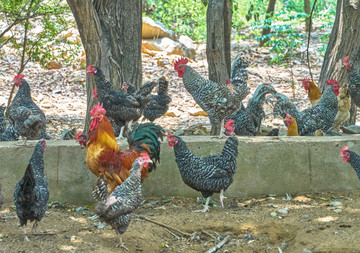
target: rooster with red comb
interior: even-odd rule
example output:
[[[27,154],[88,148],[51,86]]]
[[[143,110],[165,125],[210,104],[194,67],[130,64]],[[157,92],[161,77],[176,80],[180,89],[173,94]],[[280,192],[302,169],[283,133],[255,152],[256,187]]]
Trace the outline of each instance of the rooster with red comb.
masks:
[[[224,132],[223,130],[225,118],[231,115],[241,107],[242,101],[249,93],[247,85],[248,73],[246,69],[249,64],[241,59],[241,54],[239,54],[232,63],[230,82],[224,83],[217,83],[204,78],[194,69],[187,65],[188,61],[186,58],[181,58],[175,62],[174,67],[178,74],[178,77],[181,77],[186,90],[192,95],[195,101],[208,115],[212,126],[210,135],[220,135],[221,138]]]
[[[354,152],[349,150],[349,148],[348,146],[344,146],[341,150],[340,156],[341,155],[342,157],[344,162],[348,162],[352,166],[356,173],[359,179],[360,179],[360,156]]]

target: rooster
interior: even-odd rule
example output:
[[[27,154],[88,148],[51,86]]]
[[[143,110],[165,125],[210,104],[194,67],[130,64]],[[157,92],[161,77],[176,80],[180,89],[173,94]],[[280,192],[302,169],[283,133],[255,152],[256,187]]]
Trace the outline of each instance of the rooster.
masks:
[[[154,163],[144,168],[141,175],[143,179],[148,177],[149,172],[156,168],[156,164],[160,159],[160,143],[159,139],[162,139],[163,133],[163,129],[159,126],[152,123],[137,124],[128,136],[129,149],[125,150],[120,150],[110,123],[105,115],[106,111],[100,103],[94,106],[90,112],[92,119],[88,136],[87,138],[83,136],[81,132],[78,133],[77,140],[81,139],[81,143],[86,146],[86,163],[91,172],[98,177],[103,173],[109,187],[109,194],[129,176],[129,172],[133,163],[140,155],[140,153],[148,153]]]
[[[252,98],[250,99],[246,108],[242,108],[230,116],[225,119],[233,119],[235,124],[235,134],[243,136],[255,136],[260,130],[261,122],[265,117],[265,113],[262,106],[265,100],[265,96],[270,93],[272,94],[276,94],[276,90],[272,86],[268,84],[262,84],[257,87]]]
[[[285,119],[286,123],[288,127],[288,128],[286,136],[299,136],[298,132],[298,128],[297,124],[296,119],[294,119],[291,115],[287,113]]]
[[[101,69],[92,65],[87,66],[87,71],[90,76],[95,76],[95,79],[97,91],[97,95],[99,102],[103,103],[104,108],[107,112],[107,116],[111,118],[115,121],[118,126],[121,126],[121,130],[118,138],[123,138],[123,134],[126,125],[131,130],[132,123],[140,118],[146,106],[150,101],[148,96],[156,84],[155,82],[150,82],[145,84],[132,94],[128,94],[119,90],[113,89],[113,85],[106,79]]]
[[[304,88],[307,92],[308,94],[308,98],[312,106],[318,104],[322,95],[322,93],[319,88],[315,85],[315,83],[308,78],[304,78],[302,81],[302,84]]]
[[[344,146],[341,150],[341,155],[343,159],[344,162],[349,162],[351,166],[352,166],[356,173],[359,179],[360,179],[360,156],[354,152],[349,150],[349,148],[348,146]]]
[[[23,79],[24,75],[20,74],[14,77],[15,86],[19,88],[19,89],[10,106],[8,112],[9,119],[15,130],[24,140],[24,146],[28,138],[37,138],[42,135],[42,136],[46,136],[46,119],[45,115],[41,109],[34,102],[31,97],[30,88],[29,84]]]
[[[249,94],[249,90],[247,86],[248,72],[246,71],[247,63],[241,60],[241,54],[239,54],[233,62],[230,79],[231,83],[228,80],[226,84],[213,82],[200,76],[199,73],[189,66],[185,64],[189,61],[185,58],[181,58],[175,62],[174,67],[178,74],[178,77],[182,77],[183,83],[186,89],[193,97],[195,101],[208,115],[212,126],[210,135],[216,135],[219,131],[219,125],[220,127],[220,138],[223,134],[224,119],[236,112],[242,105],[242,100]]]
[[[169,103],[171,102],[171,98],[168,94],[168,86],[169,84],[165,77],[161,77],[159,80],[159,85],[158,94],[156,95],[150,95],[150,102],[146,107],[146,108],[143,113],[144,118],[145,118],[152,122],[156,119],[162,116],[166,113],[169,108]]]
[[[299,135],[314,135],[315,131],[319,129],[326,133],[331,127],[338,111],[337,104],[338,106],[337,97],[339,93],[339,89],[340,85],[335,80],[331,79],[326,82],[329,86],[325,90],[318,104],[312,107],[300,112],[292,102],[291,100],[284,95],[280,95],[276,94],[277,101],[274,106],[274,114],[285,118],[287,113],[288,113],[295,118],[297,122]]]
[[[349,60],[349,56],[347,56],[343,58],[343,64],[346,70],[348,82],[348,89],[352,100],[358,108],[359,106],[360,108],[360,75],[358,71],[353,67],[353,65]]]
[[[49,198],[49,192],[47,180],[44,174],[44,161],[43,154],[46,149],[46,143],[45,139],[40,139],[36,145],[32,156],[26,169],[24,177],[16,184],[14,195],[14,199],[17,215],[20,221],[20,225],[24,228],[25,240],[29,242],[29,240],[26,234],[26,226],[28,221],[34,221],[32,232],[35,232],[39,222],[41,221],[47,209],[47,202]]]
[[[112,226],[115,230],[119,238],[119,243],[116,247],[122,247],[127,250],[122,240],[122,235],[127,229],[130,223],[131,218],[131,214],[141,203],[142,199],[141,178],[142,170],[146,167],[148,167],[148,163],[153,163],[149,156],[147,153],[143,154],[135,160],[130,171],[130,176],[119,186],[117,186],[115,190],[109,196],[107,183],[102,173],[93,191],[93,197],[98,203],[95,209],[96,214],[99,216],[100,220],[104,221]]]
[[[167,137],[169,147],[174,147],[175,157],[181,176],[185,184],[196,190],[201,192],[206,201],[204,208],[195,212],[207,212],[210,198],[214,193],[220,193],[220,201],[222,208],[223,206],[224,192],[230,185],[233,181],[233,176],[236,169],[236,160],[238,152],[238,139],[235,137],[229,137],[226,141],[222,153],[219,155],[214,155],[206,157],[198,157],[191,153],[186,144],[181,138],[169,133]],[[231,133],[232,127],[228,129]]]

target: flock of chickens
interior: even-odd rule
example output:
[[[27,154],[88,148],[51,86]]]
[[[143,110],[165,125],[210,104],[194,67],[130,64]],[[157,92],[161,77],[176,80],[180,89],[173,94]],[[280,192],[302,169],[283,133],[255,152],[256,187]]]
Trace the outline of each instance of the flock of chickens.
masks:
[[[187,59],[182,58],[175,62],[174,68],[182,79],[185,87],[199,105],[208,115],[212,126],[221,126],[220,137],[228,136],[221,154],[204,157],[196,156],[190,151],[182,138],[164,130],[161,126],[152,122],[167,112],[171,100],[168,94],[168,82],[162,77],[156,82],[150,82],[137,89],[131,84],[123,83],[121,90],[115,90],[110,82],[105,77],[101,69],[92,65],[87,67],[87,73],[95,78],[96,88],[92,94],[98,102],[90,111],[91,123],[87,136],[80,131],[75,138],[86,150],[86,163],[89,169],[99,179],[92,193],[97,203],[95,211],[100,219],[113,227],[119,238],[118,246],[123,247],[122,235],[130,224],[131,214],[140,204],[142,199],[141,183],[160,161],[160,149],[161,141],[166,134],[169,147],[174,149],[175,159],[184,183],[199,192],[207,199],[202,212],[208,211],[210,198],[214,193],[220,193],[220,203],[223,208],[224,191],[231,185],[237,167],[238,141],[235,135],[255,136],[259,134],[261,123],[265,116],[263,105],[268,98],[275,98],[274,113],[284,118],[284,122],[288,127],[287,136],[315,135],[320,131],[324,134],[332,134],[340,124],[349,118],[350,98],[360,107],[360,75],[345,56],[343,62],[348,74],[349,85],[340,86],[336,80],[331,79],[327,81],[328,86],[322,94],[313,82],[308,79],[303,79],[303,85],[313,106],[303,111],[299,111],[289,98],[279,93],[269,84],[260,84],[245,108],[241,101],[250,93],[247,87],[248,73],[246,69],[248,65],[239,54],[233,62],[230,81],[225,84],[216,83],[202,77],[188,65]],[[4,115],[4,107],[0,108],[0,140],[17,140],[20,135],[26,144],[27,139],[39,139],[24,175],[15,186],[14,197],[16,210],[27,241],[26,228],[28,221],[35,221],[32,228],[33,232],[46,212],[49,195],[49,188],[44,172],[44,152],[46,148],[46,139],[51,138],[46,133],[46,118],[44,114],[31,98],[29,85],[24,79],[24,75],[18,75],[13,79],[18,90],[8,110],[10,125],[6,126]],[[360,157],[346,146],[341,151],[344,162],[349,162],[360,178]],[[115,135],[122,139],[125,132],[129,146],[128,150],[120,150]],[[133,125],[142,116],[151,121]],[[157,96],[150,93],[157,84],[159,88]],[[3,202],[3,198],[0,193],[0,208]],[[278,130],[270,133],[278,136]]]

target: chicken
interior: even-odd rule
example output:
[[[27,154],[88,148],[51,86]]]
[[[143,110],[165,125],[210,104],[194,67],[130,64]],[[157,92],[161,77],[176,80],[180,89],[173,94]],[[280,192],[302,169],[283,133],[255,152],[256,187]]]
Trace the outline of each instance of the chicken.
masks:
[[[249,65],[241,59],[241,54],[239,54],[233,62],[230,81],[225,84],[213,82],[200,76],[200,74],[194,69],[187,65],[188,61],[186,58],[182,58],[175,62],[174,67],[178,74],[178,77],[182,77],[183,83],[186,89],[192,96],[197,104],[208,114],[210,122],[212,126],[210,134],[215,135],[220,132],[220,136],[222,136],[224,131],[223,130],[224,122],[225,118],[231,115],[241,108],[243,99],[250,93],[247,84],[248,74],[246,68]]]
[[[308,78],[305,78],[302,80],[302,84],[304,88],[307,92],[308,96],[308,98],[312,106],[318,104],[322,95],[322,93],[319,88],[315,85],[315,83]]]
[[[0,134],[4,133],[6,129],[5,111],[6,107],[5,109],[5,106],[1,105],[0,108]]]
[[[360,156],[354,152],[349,150],[349,148],[348,146],[344,146],[341,150],[341,155],[343,159],[344,162],[349,162],[351,166],[352,166],[356,173],[359,179],[360,179]]]
[[[298,132],[298,128],[297,124],[296,119],[294,119],[291,115],[287,113],[285,118],[287,126],[288,126],[288,128],[286,136],[299,136]]]
[[[235,123],[235,134],[242,136],[254,136],[260,132],[261,121],[265,118],[265,113],[263,109],[263,104],[265,100],[266,95],[270,93],[276,94],[276,90],[269,84],[262,84],[257,87],[252,98],[250,99],[246,108],[242,108],[230,116],[225,119],[233,119]]]
[[[0,141],[17,141],[19,136],[18,135],[12,125],[9,125],[7,126],[5,118],[5,113],[4,115],[5,108],[4,106],[0,106]]]
[[[14,193],[14,199],[17,215],[20,221],[20,225],[24,228],[25,240],[29,242],[26,232],[26,226],[28,221],[34,221],[32,232],[35,232],[39,222],[41,221],[47,209],[47,202],[49,198],[49,192],[47,180],[44,174],[44,161],[43,154],[46,149],[46,143],[45,139],[40,139],[36,145],[32,156],[26,169],[24,176],[16,185]]]
[[[15,85],[19,89],[10,106],[8,112],[9,119],[15,130],[24,140],[24,146],[28,138],[38,138],[39,136],[48,137],[46,134],[46,119],[45,115],[41,109],[34,102],[31,97],[29,84],[23,79],[24,75],[20,74],[14,77]]]
[[[277,101],[274,106],[274,114],[285,118],[287,112],[296,119],[298,127],[298,132],[300,136],[307,135],[314,135],[316,130],[320,129],[326,133],[331,127],[338,111],[337,106],[337,97],[339,93],[339,84],[335,80],[331,79],[326,82],[329,86],[325,90],[318,104],[312,107],[300,112],[292,102],[291,100],[284,95],[280,94],[276,94]]]
[[[220,193],[220,202],[222,207],[224,207],[223,202],[223,194],[233,181],[233,176],[236,169],[236,160],[238,152],[238,139],[235,137],[229,137],[226,141],[222,153],[219,155],[214,155],[206,157],[200,157],[191,153],[186,144],[181,138],[169,133],[167,137],[169,147],[174,147],[175,157],[181,176],[185,184],[196,190],[201,192],[204,198],[206,198],[206,203],[203,209],[197,211],[205,212],[207,211],[210,198],[214,193]]]
[[[344,82],[339,91],[338,100],[338,111],[334,121],[334,128],[336,128],[338,129],[340,125],[350,118],[350,114],[351,102],[350,94],[347,86]]]
[[[159,139],[162,139],[163,133],[163,129],[159,126],[149,122],[149,123],[140,124],[136,125],[132,131],[128,136],[129,149],[125,150],[120,150],[117,143],[110,123],[105,115],[106,111],[99,102],[98,104],[94,106],[90,113],[93,118],[91,122],[89,134],[87,138],[81,138],[82,142],[86,141],[86,163],[91,172],[95,174],[98,178],[103,173],[109,187],[109,194],[128,177],[132,164],[140,155],[140,153],[148,153],[154,162],[147,167],[144,167],[142,174],[142,179],[146,178],[151,171],[156,168],[156,164],[160,159],[160,143]],[[82,136],[78,133],[78,139]]]
[[[99,102],[103,103],[104,107],[107,112],[107,116],[113,119],[118,126],[121,126],[121,130],[118,138],[122,138],[126,126],[130,129],[133,122],[138,120],[141,117],[146,106],[150,101],[149,95],[156,84],[155,82],[150,82],[145,84],[132,94],[128,94],[119,90],[114,90],[112,85],[105,77],[101,69],[92,65],[87,66],[87,71],[90,76],[95,76],[95,79],[97,91],[97,95]]]
[[[343,58],[343,64],[346,70],[348,83],[348,89],[352,100],[357,107],[360,107],[360,75],[358,71],[354,68],[352,63],[349,60],[349,56],[347,56]]]
[[[1,193],[1,183],[0,186],[0,210],[4,202],[4,198],[2,194]]]
[[[103,175],[101,175],[93,191],[93,197],[98,203],[95,209],[95,211],[101,220],[112,226],[115,230],[119,239],[119,243],[116,247],[122,247],[127,249],[123,243],[122,239],[122,235],[127,229],[130,223],[131,217],[131,213],[141,204],[142,198],[141,179],[141,175],[143,168],[148,166],[148,163],[153,163],[149,156],[146,152],[136,159],[133,163],[130,176],[109,195],[107,189],[108,189],[106,181]]]
[[[171,100],[170,96],[168,94],[168,86],[169,84],[165,77],[161,77],[159,80],[159,85],[158,94],[156,95],[150,95],[150,102],[146,107],[143,113],[144,118],[145,118],[152,122],[156,119],[162,116],[168,111]]]

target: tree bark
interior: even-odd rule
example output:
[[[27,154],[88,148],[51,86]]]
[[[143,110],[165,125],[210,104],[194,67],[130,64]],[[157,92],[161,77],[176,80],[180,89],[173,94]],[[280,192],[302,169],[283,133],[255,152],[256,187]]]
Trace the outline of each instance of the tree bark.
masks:
[[[309,17],[311,13],[311,9],[310,0],[304,0],[304,11]],[[306,32],[312,31],[312,27],[310,27],[310,25],[312,26],[310,22],[310,18],[308,18],[310,17],[306,18],[305,23],[305,28]]]
[[[77,24],[86,55],[86,64],[90,65],[94,64],[102,69],[107,79],[118,89],[124,81],[140,87],[142,79],[141,45],[142,23],[142,0],[67,0]],[[92,91],[95,87],[95,83],[94,78],[87,77],[86,81],[87,91],[87,109],[84,132],[86,134],[89,128],[90,118],[89,111],[95,102],[92,96]]]
[[[340,85],[347,81],[346,76],[346,71],[342,66],[342,60],[345,56],[349,56],[355,68],[360,70],[360,14],[359,10],[360,6],[359,0],[338,0],[337,5],[336,16],[325,55],[320,75],[319,84],[320,89],[324,90],[326,86],[326,80],[333,78],[337,80]],[[356,120],[356,111],[354,105],[352,105],[351,116],[347,123],[350,124],[355,124]]]
[[[270,24],[271,26],[271,21],[267,20],[270,18],[274,15],[275,6],[276,0],[269,0],[269,2],[265,18],[265,20],[264,25],[267,26],[263,28],[262,32],[262,36],[264,36],[270,34],[271,30]],[[262,47],[268,40],[269,42],[269,38],[264,38],[266,39],[261,39],[260,42],[259,46]]]
[[[208,4],[207,13],[207,41],[206,50],[209,73],[209,80],[219,83],[226,83],[226,80],[229,80],[231,68],[231,33],[232,11],[232,1],[228,0],[210,0]],[[210,135],[216,135],[220,134],[221,124],[217,126],[212,126]]]

